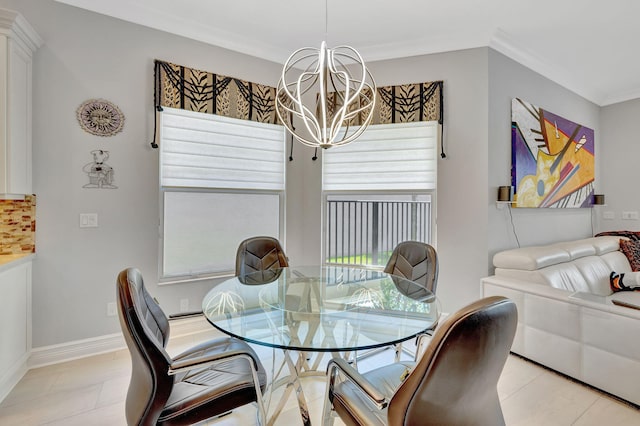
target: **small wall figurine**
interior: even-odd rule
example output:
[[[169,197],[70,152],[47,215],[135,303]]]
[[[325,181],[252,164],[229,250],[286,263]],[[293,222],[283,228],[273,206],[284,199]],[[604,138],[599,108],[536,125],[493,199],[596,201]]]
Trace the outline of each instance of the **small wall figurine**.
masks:
[[[89,183],[83,186],[85,188],[114,189],[118,188],[113,184],[114,178],[114,169],[106,163],[109,157],[109,152],[104,150],[94,150],[89,153],[93,155],[93,162],[87,164],[83,167],[83,171],[89,176]]]

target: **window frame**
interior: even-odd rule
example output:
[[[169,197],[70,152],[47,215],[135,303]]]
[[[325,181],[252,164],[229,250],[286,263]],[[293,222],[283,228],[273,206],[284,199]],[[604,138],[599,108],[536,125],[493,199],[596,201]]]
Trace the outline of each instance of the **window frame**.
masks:
[[[163,186],[163,156],[162,145],[164,141],[163,113],[161,111],[159,118],[159,135],[160,152],[158,158],[159,169],[158,173],[159,195],[158,253],[158,285],[174,284],[228,277],[233,276],[235,272],[234,266],[229,270],[204,271],[196,273],[172,274],[168,276],[165,272],[165,222],[166,194],[170,192],[212,194],[225,194],[242,196],[247,194],[268,195],[278,196],[278,235],[273,235],[284,244],[286,239],[286,133],[283,126],[270,124],[268,126],[277,126],[277,130],[282,132],[282,160],[278,162],[282,175],[282,185],[277,189],[238,188],[233,186],[228,188],[185,186]],[[203,115],[203,119],[224,123],[230,121],[228,117],[215,116],[211,118],[212,114],[198,113]],[[174,110],[180,115],[195,114],[191,111]],[[247,126],[256,127],[256,122],[248,122]],[[247,120],[231,119],[243,122]],[[243,186],[237,182],[235,186]],[[234,255],[237,247],[233,247]],[[258,123],[259,128],[263,123]],[[246,235],[247,238],[254,235]]]
[[[206,193],[219,194],[231,194],[241,196],[248,194],[269,195],[274,195],[278,196],[278,209],[279,213],[278,224],[279,235],[275,236],[282,243],[285,250],[286,234],[286,191],[246,190],[227,190],[203,188],[184,188],[166,187],[160,189],[160,210],[159,214],[160,218],[159,229],[159,254],[158,269],[159,285],[200,281],[219,278],[226,278],[234,276],[235,270],[233,269],[192,274],[176,275],[166,275],[164,272],[164,229],[165,193],[170,192]],[[236,248],[235,246],[232,251],[235,252]]]
[[[411,189],[349,189],[345,190],[335,189],[325,189],[325,180],[324,157],[323,159],[322,182],[322,200],[321,227],[321,249],[322,263],[327,264],[327,257],[328,253],[327,244],[328,240],[327,217],[327,207],[330,197],[335,196],[353,196],[355,201],[359,196],[364,198],[379,196],[383,202],[385,197],[391,198],[395,196],[422,195],[427,195],[430,197],[429,206],[428,241],[424,241],[436,248],[437,242],[437,230],[436,226],[437,220],[436,216],[437,208],[437,167],[440,144],[441,132],[441,125],[434,121],[429,122],[419,122],[431,128],[430,132],[434,132],[433,147],[435,154],[433,171],[434,173],[434,182],[432,188]],[[373,269],[383,269],[385,265],[353,265],[356,266],[363,266]],[[405,125],[409,123],[397,123],[400,125]],[[394,125],[381,125],[389,127]],[[357,144],[358,140],[352,143]]]

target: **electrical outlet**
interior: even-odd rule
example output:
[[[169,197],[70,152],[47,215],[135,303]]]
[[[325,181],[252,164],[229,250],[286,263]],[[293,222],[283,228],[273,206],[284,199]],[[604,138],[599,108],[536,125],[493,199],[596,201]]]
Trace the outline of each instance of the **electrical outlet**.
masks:
[[[636,211],[623,211],[622,214],[622,219],[625,220],[638,220],[638,212]]]
[[[181,299],[180,302],[180,312],[188,312],[189,310],[189,300],[187,299]]]
[[[107,316],[111,317],[112,316],[116,316],[117,314],[116,302],[110,302],[108,303],[107,304]]]
[[[612,211],[607,211],[603,212],[603,219],[610,220],[616,219],[615,218],[615,213]]]

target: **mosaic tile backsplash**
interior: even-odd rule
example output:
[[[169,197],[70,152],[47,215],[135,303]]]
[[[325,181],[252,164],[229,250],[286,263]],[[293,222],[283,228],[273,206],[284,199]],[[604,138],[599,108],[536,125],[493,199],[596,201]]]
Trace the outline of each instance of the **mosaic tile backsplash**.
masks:
[[[35,239],[36,223],[35,219],[36,211],[36,195],[26,195],[24,200],[16,200],[0,199],[0,255],[30,253],[35,253]]]

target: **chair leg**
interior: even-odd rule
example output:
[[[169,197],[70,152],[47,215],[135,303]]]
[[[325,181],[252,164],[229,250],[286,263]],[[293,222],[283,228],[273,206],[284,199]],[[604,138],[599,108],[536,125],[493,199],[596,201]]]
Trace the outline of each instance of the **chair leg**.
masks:
[[[418,335],[418,336],[416,340],[416,349],[414,359],[414,361],[418,361],[423,351],[422,347],[426,343],[425,340],[430,339],[432,336],[432,332],[426,332],[426,333]]]
[[[257,415],[257,424],[260,426],[267,426],[267,416],[264,404],[262,392],[260,388],[260,382],[258,376],[257,371],[255,367],[253,358],[246,356],[246,358],[250,364],[256,393]]]
[[[384,346],[386,347],[381,347],[368,350],[361,353],[358,353],[356,350],[354,353],[354,357],[353,362],[354,366],[356,365],[357,361],[365,359],[369,357],[377,354],[389,349],[389,346]]]
[[[395,354],[395,362],[399,362],[401,358],[401,356],[403,352],[416,360],[417,360],[416,355],[417,352],[415,353],[405,347],[402,343],[399,343],[394,346]]]
[[[336,415],[332,407],[332,403],[330,399],[333,389],[337,375],[337,370],[335,366],[330,366],[329,371],[327,371],[327,381],[326,385],[324,402],[323,406],[322,423],[323,426],[333,426]]]

